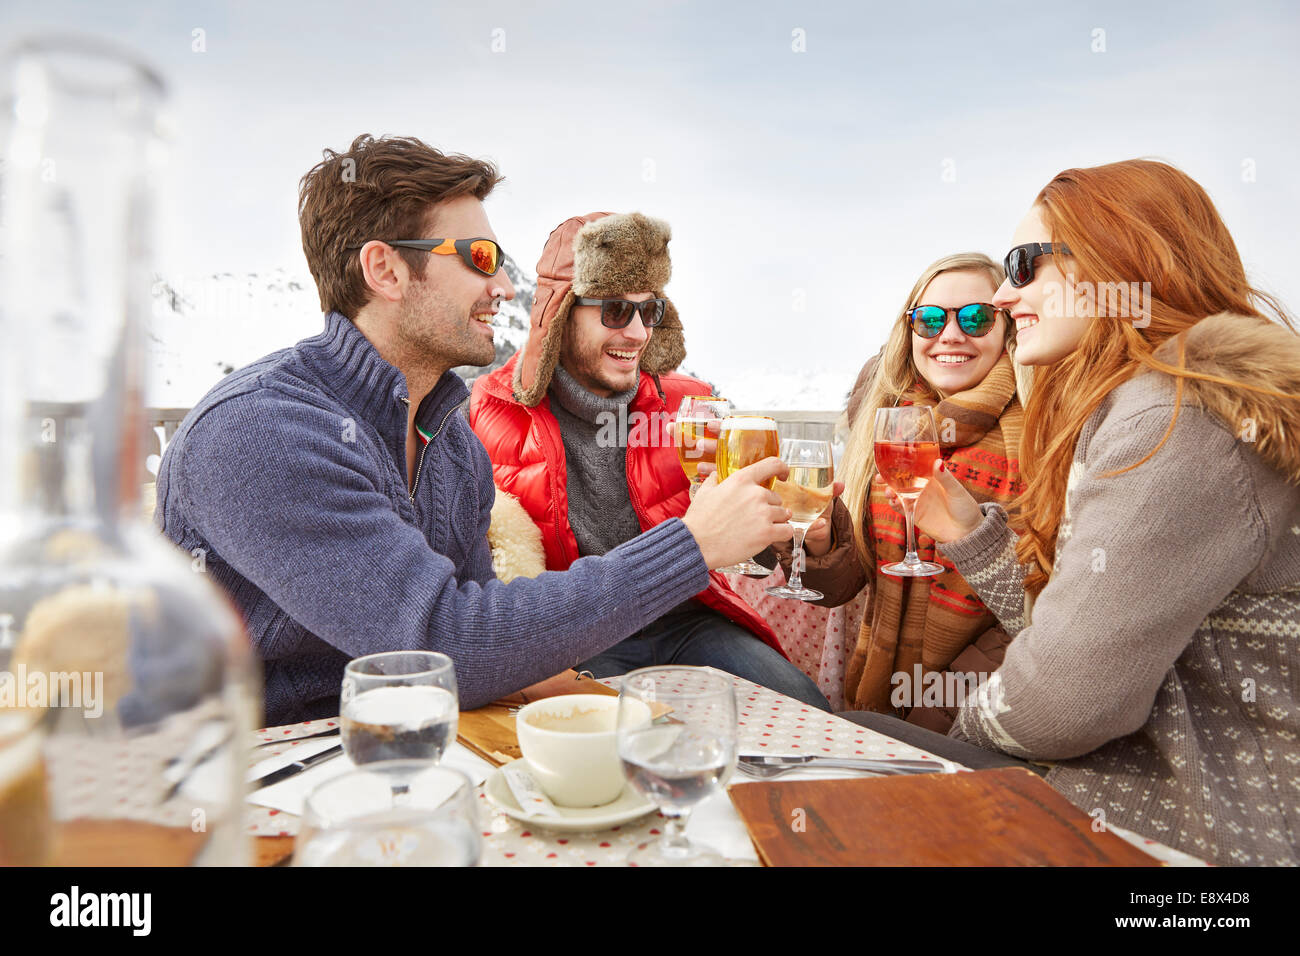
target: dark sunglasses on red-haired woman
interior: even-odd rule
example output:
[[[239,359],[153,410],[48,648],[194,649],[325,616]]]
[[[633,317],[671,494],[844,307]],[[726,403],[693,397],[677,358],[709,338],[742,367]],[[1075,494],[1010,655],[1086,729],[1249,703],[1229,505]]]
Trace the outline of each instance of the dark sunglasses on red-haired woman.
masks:
[[[1070,250],[1062,243],[1027,243],[1012,248],[1004,259],[1004,269],[1012,287],[1021,288],[1033,281],[1035,274],[1035,261],[1037,257],[1050,254],[1071,255]]]

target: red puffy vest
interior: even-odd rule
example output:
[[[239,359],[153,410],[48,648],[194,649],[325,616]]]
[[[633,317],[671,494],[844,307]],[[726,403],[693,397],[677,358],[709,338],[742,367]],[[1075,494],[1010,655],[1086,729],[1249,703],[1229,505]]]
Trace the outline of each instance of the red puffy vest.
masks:
[[[558,423],[551,412],[549,395],[532,409],[513,398],[512,382],[517,355],[503,367],[478,379],[473,386],[469,415],[470,424],[487,449],[498,487],[516,496],[541,530],[548,570],[565,570],[579,558],[577,541],[568,519],[565,452]],[[671,440],[628,443],[626,467],[630,498],[643,531],[685,513],[689,504],[688,483]],[[650,424],[675,415],[683,396],[711,393],[707,383],[678,373],[667,373],[657,378],[642,371],[638,390],[629,408],[629,421],[638,412],[646,416],[646,433],[655,431]],[[762,617],[733,591],[722,574],[710,571],[710,584],[696,599],[745,628],[785,656],[777,638]]]

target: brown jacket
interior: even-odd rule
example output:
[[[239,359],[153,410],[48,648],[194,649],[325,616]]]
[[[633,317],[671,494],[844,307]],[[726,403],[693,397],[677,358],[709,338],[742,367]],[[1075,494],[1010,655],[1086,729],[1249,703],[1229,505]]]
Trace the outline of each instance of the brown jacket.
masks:
[[[831,512],[832,542],[829,551],[820,557],[805,554],[805,570],[802,575],[804,585],[822,592],[825,598],[811,603],[830,608],[847,604],[869,584],[868,574],[859,557],[854,540],[851,515],[841,499],[836,498]],[[951,672],[991,674],[1001,665],[1007,646],[1013,638],[999,626],[991,627],[958,654],[946,670]],[[946,734],[957,717],[959,708],[918,706],[908,712],[906,721],[933,731]],[[792,549],[786,545],[774,549],[788,579],[792,560]]]

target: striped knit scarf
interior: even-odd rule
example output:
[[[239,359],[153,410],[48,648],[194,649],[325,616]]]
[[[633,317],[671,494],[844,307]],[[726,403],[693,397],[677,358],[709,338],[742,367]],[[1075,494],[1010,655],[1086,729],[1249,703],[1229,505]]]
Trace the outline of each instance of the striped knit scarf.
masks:
[[[891,508],[883,491],[873,489],[869,502],[867,541],[873,547],[876,570],[871,597],[847,671],[845,700],[853,708],[907,716],[909,707],[895,708],[890,702],[892,675],[905,673],[917,703],[923,688],[915,685],[915,665],[921,665],[921,673],[942,672],[965,647],[998,622],[928,536],[916,533],[920,559],[941,564],[947,570],[933,577],[905,578],[885,574],[878,569],[905,557],[906,531],[903,515]],[[1014,374],[1010,358],[1004,354],[980,385],[942,400],[922,381],[903,397],[902,404],[933,404],[943,458],[949,470],[979,502],[994,501],[1006,506],[1022,491],[1018,458],[1024,414],[1016,395]],[[859,414],[874,414],[874,409],[863,409]]]

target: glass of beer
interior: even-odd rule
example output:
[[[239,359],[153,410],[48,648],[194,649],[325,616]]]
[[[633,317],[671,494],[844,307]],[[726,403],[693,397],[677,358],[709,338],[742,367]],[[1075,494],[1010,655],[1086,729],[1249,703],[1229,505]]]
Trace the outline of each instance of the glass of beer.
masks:
[[[888,574],[907,577],[931,576],[942,573],[945,569],[937,563],[921,560],[916,552],[914,529],[914,510],[916,500],[927,485],[935,462],[939,457],[939,443],[932,408],[928,406],[907,405],[878,409],[875,416],[874,447],[876,469],[901,500],[906,523],[906,553],[904,561],[882,566],[881,570]]]
[[[423,761],[396,760],[373,763],[320,784],[307,798],[295,844],[294,866],[392,866],[461,867],[477,865],[482,848],[472,782],[462,772]]]
[[[399,651],[368,655],[353,660],[346,666],[341,695],[341,737],[345,753],[357,765],[402,758],[437,762],[456,737],[458,724],[458,695],[453,661],[445,654],[422,651]]]
[[[716,452],[699,447],[701,440],[712,439],[708,432],[708,422],[724,420],[732,411],[731,403],[724,398],[709,396],[687,396],[681,401],[676,420],[676,438],[679,461],[694,491],[703,480],[698,474],[698,467],[701,462],[716,464]]]
[[[773,418],[762,416],[730,416],[722,420],[717,451],[717,473],[719,481],[724,481],[732,473],[766,458],[779,456],[780,447],[777,425]],[[719,570],[725,573],[737,573],[765,577],[771,574],[773,569],[766,568],[752,560],[747,560]],[[767,481],[766,487],[771,491],[774,479]]]
[[[794,548],[791,577],[786,585],[768,587],[765,592],[777,597],[811,601],[823,598],[822,592],[802,586],[800,575],[804,568],[803,542],[808,529],[830,506],[833,496],[834,471],[832,450],[829,442],[805,439],[781,439],[781,459],[790,467],[786,481],[776,479],[773,488],[781,497],[782,503],[791,513],[790,523],[794,530]]]

